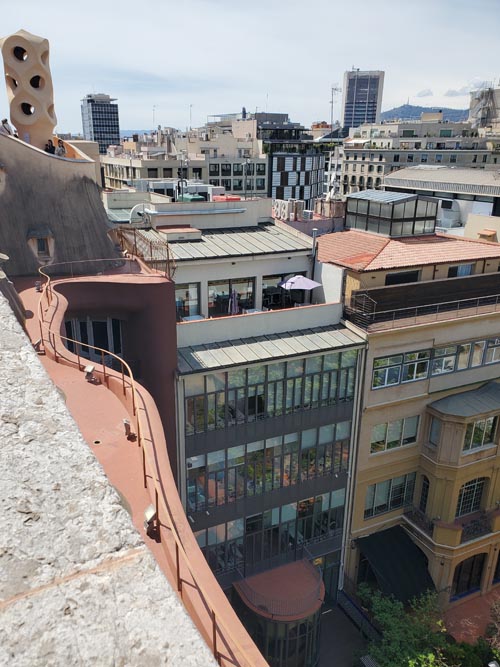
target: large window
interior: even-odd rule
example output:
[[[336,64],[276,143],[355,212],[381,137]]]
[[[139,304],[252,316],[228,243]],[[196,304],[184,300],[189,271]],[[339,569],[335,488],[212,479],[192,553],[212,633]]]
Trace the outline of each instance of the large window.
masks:
[[[496,427],[497,417],[489,417],[489,418],[481,420],[468,424],[467,427],[464,442],[463,451],[468,451],[482,447],[493,442]]]
[[[372,385],[372,390],[402,383],[425,379],[430,376],[435,376],[445,374],[500,362],[500,338],[481,340],[443,347],[378,358],[374,359]]]
[[[441,420],[433,416],[432,415],[431,419],[429,431],[429,443],[433,446],[438,446],[440,441],[442,424]]]
[[[382,513],[390,511],[408,505],[412,505],[416,475],[416,472],[384,481],[374,485],[370,485],[367,489],[365,503],[364,518],[367,519]]]
[[[419,417],[415,416],[381,424],[374,426],[372,430],[371,437],[370,452],[375,453],[404,446],[416,442],[417,436]]]
[[[342,352],[334,352],[305,359],[295,359],[246,368],[237,368],[226,372],[186,376],[185,381],[185,423],[186,435],[203,432],[258,420],[353,400],[354,396],[357,350],[346,350]]]
[[[461,487],[457,504],[456,513],[456,517],[458,517],[478,511],[481,509],[481,504],[486,478],[478,478],[468,482]]]
[[[254,277],[245,278],[231,279],[212,281],[208,281],[208,304],[209,316],[216,317],[239,314],[242,310],[254,307]]]
[[[176,284],[175,288],[176,310],[178,320],[191,316],[200,315],[199,293],[200,287],[200,283],[191,283],[187,284]]]
[[[471,593],[475,591],[480,590],[482,574],[486,557],[486,554],[482,553],[471,557],[459,563],[455,569],[452,586],[451,595],[452,600]]]
[[[349,464],[349,447],[351,423],[347,421],[265,439],[186,458],[186,475],[188,482],[188,510],[201,512],[211,506],[218,506],[288,486],[293,486],[301,482],[319,477],[347,472]]]
[[[210,566],[217,573],[233,570],[245,564],[250,567],[263,561],[270,560],[309,543],[315,543],[341,534],[344,520],[345,489],[344,488],[277,507],[259,513],[195,532],[196,539]]]

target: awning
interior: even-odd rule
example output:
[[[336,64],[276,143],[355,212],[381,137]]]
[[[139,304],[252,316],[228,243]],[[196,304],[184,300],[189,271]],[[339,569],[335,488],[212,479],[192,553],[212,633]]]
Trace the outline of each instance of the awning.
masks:
[[[376,577],[381,590],[385,595],[392,595],[403,603],[409,602],[412,598],[421,594],[428,590],[436,590],[427,568],[427,561],[425,556],[407,534],[402,527],[398,526],[356,540],[359,549],[367,559]]]

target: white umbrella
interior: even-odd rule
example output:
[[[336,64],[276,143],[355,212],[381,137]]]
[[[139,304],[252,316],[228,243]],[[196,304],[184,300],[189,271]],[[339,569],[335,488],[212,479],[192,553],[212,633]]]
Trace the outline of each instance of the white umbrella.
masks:
[[[317,287],[321,286],[321,284],[308,278],[301,275],[296,275],[290,278],[289,278],[284,281],[279,283],[280,287],[286,290],[311,290]]]

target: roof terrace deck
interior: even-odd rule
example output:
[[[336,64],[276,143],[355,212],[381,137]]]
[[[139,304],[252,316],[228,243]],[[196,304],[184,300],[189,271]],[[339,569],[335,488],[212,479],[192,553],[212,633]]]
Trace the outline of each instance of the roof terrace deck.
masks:
[[[350,303],[344,307],[344,316],[355,324],[370,332],[399,328],[492,313],[500,311],[500,275],[495,273],[448,279],[354,291]]]

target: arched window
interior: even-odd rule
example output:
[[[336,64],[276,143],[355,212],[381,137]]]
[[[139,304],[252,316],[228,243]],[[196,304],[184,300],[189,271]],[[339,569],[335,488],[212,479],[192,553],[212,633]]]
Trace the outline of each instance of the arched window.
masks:
[[[379,188],[381,184],[381,180],[380,178],[376,178],[375,183],[375,188]]]
[[[484,477],[471,480],[463,485],[460,489],[455,516],[458,517],[475,512],[481,509],[481,502],[486,479]]]
[[[453,579],[451,594],[451,599],[456,599],[462,596],[467,595],[480,589],[483,569],[486,558],[486,554],[482,553],[471,557],[461,562],[456,566]]]
[[[359,181],[358,183],[360,188],[364,188],[364,177],[362,176],[360,176]]]
[[[351,185],[356,185],[356,178],[353,174],[351,177]]]
[[[430,484],[429,479],[423,474],[421,484],[421,491],[420,495],[419,508],[421,512],[425,513],[427,508],[427,504],[429,492]]]
[[[367,188],[371,189],[373,186],[373,179],[370,175],[367,179]]]

